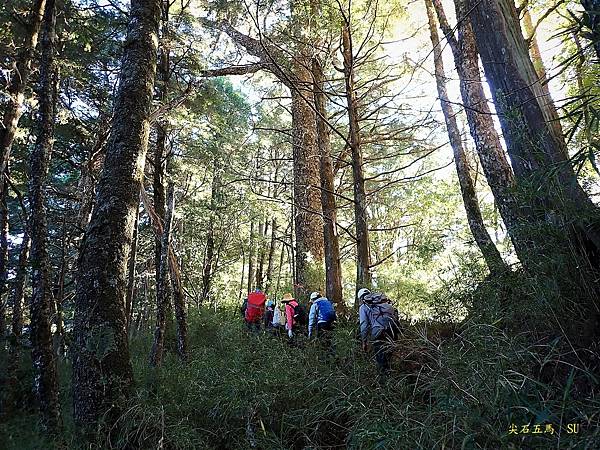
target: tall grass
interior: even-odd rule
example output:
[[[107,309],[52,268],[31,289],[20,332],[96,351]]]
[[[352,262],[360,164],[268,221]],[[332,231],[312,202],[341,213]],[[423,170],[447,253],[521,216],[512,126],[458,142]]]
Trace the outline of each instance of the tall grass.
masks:
[[[248,334],[233,311],[225,310],[201,310],[190,318],[191,356],[188,364],[181,364],[174,355],[167,355],[162,369],[150,369],[146,361],[152,338],[148,333],[135,336],[131,344],[137,391],[118,423],[110,425],[98,437],[98,448],[237,449],[315,449],[552,448],[595,449],[600,445],[600,403],[595,395],[594,374],[569,354],[569,347],[559,338],[549,339],[538,332],[516,331],[505,325],[503,317],[471,317],[461,324],[407,324],[396,346],[392,373],[383,383],[378,382],[373,361],[358,349],[355,323],[341,323],[335,333],[336,359],[329,359],[319,346],[302,338],[292,347],[284,337]],[[0,449],[52,448],[37,429],[34,410],[26,409],[0,426]],[[66,426],[62,448],[80,448],[70,422],[69,363],[61,363],[62,392]],[[527,424],[552,424],[556,433],[509,435],[511,423],[521,427]],[[580,424],[579,434],[567,434],[567,424]],[[477,296],[498,291],[482,289]]]

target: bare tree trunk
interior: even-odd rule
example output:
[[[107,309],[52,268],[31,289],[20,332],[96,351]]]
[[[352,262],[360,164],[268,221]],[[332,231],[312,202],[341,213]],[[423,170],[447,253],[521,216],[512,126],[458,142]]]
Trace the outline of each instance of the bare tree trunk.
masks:
[[[246,254],[243,249],[241,249],[242,253],[242,260],[241,273],[238,298],[238,303],[240,302],[243,294],[244,285],[245,273]]]
[[[209,224],[209,228],[207,236],[206,249],[204,259],[202,277],[202,301],[206,301],[210,298],[210,293],[212,277],[212,269],[214,261],[214,225],[212,219]]]
[[[51,323],[51,309],[52,297],[48,258],[47,241],[46,185],[54,138],[54,125],[58,92],[58,71],[55,63],[56,21],[55,0],[47,0],[44,12],[42,38],[42,56],[40,68],[38,132],[36,143],[30,157],[29,190],[31,243],[32,293],[30,310],[32,353],[32,357],[35,374],[34,390],[40,409],[43,426],[55,433],[61,425],[60,405],[58,394],[58,377],[52,344]]]
[[[594,268],[600,266],[600,239],[598,211],[579,184],[575,173],[567,157],[566,146],[563,136],[558,134],[548,110],[539,102],[545,98],[529,55],[527,46],[523,38],[514,4],[509,0],[483,0],[472,4],[472,21],[477,44],[498,112],[507,148],[518,183],[523,187],[529,186],[527,191],[537,219],[538,228],[552,226],[558,248],[570,246],[584,254]],[[541,238],[537,243],[542,251],[551,240]],[[573,267],[578,266],[578,262],[573,260]]]
[[[139,204],[135,213],[132,242],[128,262],[128,266],[127,287],[125,307],[126,325],[126,329],[129,334],[130,330],[133,310],[133,302],[136,286],[135,280],[136,276],[136,264],[138,240],[139,228],[139,217],[140,213]]]
[[[161,4],[159,0],[132,0],[126,44],[121,65],[120,85],[115,104],[115,113],[103,171],[98,186],[97,201],[85,236],[79,263],[78,279],[75,305],[73,395],[75,424],[93,437],[100,418],[108,419],[118,417],[124,400],[130,396],[133,376],[129,355],[124,306],[126,293],[127,259],[130,251],[135,213],[138,203],[149,132],[149,121],[155,76],[158,32]]]
[[[530,209],[519,205],[515,196],[515,182],[512,170],[503,150],[483,88],[478,60],[479,58],[470,21],[462,19],[466,14],[464,0],[457,0],[456,5],[456,13],[460,20],[457,26],[459,36],[454,38],[454,33],[446,18],[441,1],[433,0],[441,27],[451,48],[459,77],[461,94],[471,135],[475,143],[481,165],[516,252],[523,264],[527,264],[529,250],[532,246],[523,229],[524,221],[530,220]]]
[[[254,279],[254,238],[255,240],[254,233],[254,222],[252,221],[250,225],[250,231],[248,265],[248,273],[247,288],[247,292],[251,292],[253,287],[252,283]]]
[[[352,156],[352,163],[354,187],[354,210],[355,210],[357,273],[356,283],[357,289],[371,286],[370,257],[370,251],[366,203],[365,180],[363,169],[363,160],[361,148],[358,107],[356,97],[354,78],[354,62],[351,32],[349,18],[345,17],[342,26],[342,50],[344,62],[344,73],[349,124],[349,138]],[[355,302],[357,309],[360,303]]]
[[[174,252],[170,251],[170,277],[172,285],[175,314],[177,330],[177,351],[179,358],[183,361],[187,361],[188,357],[188,338],[187,315],[187,310],[185,302],[185,297],[181,280],[181,276],[178,267],[180,267],[176,260]],[[168,187],[169,207],[168,215],[172,218],[175,210],[174,197],[174,186],[171,182]]]
[[[66,217],[63,213],[62,223],[60,257],[60,262],[59,269],[55,276],[55,284],[53,296],[56,307],[56,311],[54,317],[54,323],[56,328],[53,337],[54,351],[57,356],[62,356],[65,348],[65,336],[63,312],[64,289],[65,279],[67,268],[67,234]]]
[[[319,148],[320,160],[321,198],[323,213],[323,228],[325,259],[326,295],[332,302],[337,303],[342,313],[345,307],[342,296],[342,277],[338,234],[337,229],[337,219],[334,178],[331,154],[330,132],[326,120],[327,115],[326,106],[327,100],[324,89],[324,75],[321,63],[316,56],[312,63],[312,69],[314,81],[314,97],[316,112],[317,139]]]
[[[6,193],[8,189],[8,183],[6,179],[2,181],[0,178],[0,184],[4,184],[2,190],[3,194],[0,194],[0,348],[4,345],[4,341],[6,330],[6,313],[7,297],[5,294],[7,289],[8,269],[8,230],[8,214],[9,216],[8,206],[6,200]]]
[[[276,295],[279,295],[280,290],[281,276],[282,266],[283,268],[284,255],[286,254],[286,250],[284,245],[281,246],[281,247],[279,263],[277,280],[275,292]]]
[[[0,417],[10,417],[18,408],[19,399],[17,396],[17,387],[20,377],[19,371],[21,364],[22,353],[21,342],[23,327],[23,308],[25,287],[27,272],[27,264],[29,255],[30,243],[29,235],[26,229],[20,248],[19,255],[14,282],[14,286],[11,297],[12,310],[12,316],[8,365],[7,372],[7,378],[5,388],[5,393],[1,410]]]
[[[271,223],[271,236],[268,255],[268,259],[266,275],[266,280],[265,291],[269,292],[272,282],[272,277],[274,261],[274,256],[276,248],[276,242],[277,224],[276,219],[277,218],[273,217]]]
[[[487,230],[480,210],[474,183],[471,177],[466,154],[463,147],[462,140],[456,118],[447,93],[445,72],[442,57],[442,50],[440,43],[432,0],[425,0],[426,9],[428,18],[433,52],[437,90],[449,138],[453,151],[456,168],[463,201],[470,230],[482,254],[491,273],[497,273],[507,271],[508,269]]]
[[[12,67],[12,75],[9,81],[6,91],[9,97],[9,102],[4,113],[2,124],[0,128],[0,180],[4,180],[4,175],[7,168],[12,146],[23,109],[24,94],[28,83],[32,68],[31,66],[38,40],[38,37],[45,7],[46,0],[33,0],[32,6],[28,23],[26,36],[22,49]],[[0,182],[0,195],[4,195],[3,183]]]
[[[529,46],[529,53],[537,76],[540,89],[544,96],[539,99],[540,105],[547,110],[547,115],[551,118],[549,124],[554,128],[554,132],[559,136],[563,136],[563,129],[554,102],[550,93],[547,74],[541,54],[537,39],[535,35],[535,31],[531,16],[527,7],[524,12],[522,21],[523,25],[523,31],[528,36],[524,36]],[[563,149],[566,151],[566,147]]]
[[[168,285],[169,281],[169,251],[171,236],[171,232],[173,209],[172,209],[174,198],[172,186],[169,190],[169,206],[166,212],[161,243],[161,255],[157,296],[156,323],[154,335],[154,340],[150,356],[150,365],[155,367],[161,366],[164,352],[164,344],[167,310],[170,299],[168,293],[169,289]]]

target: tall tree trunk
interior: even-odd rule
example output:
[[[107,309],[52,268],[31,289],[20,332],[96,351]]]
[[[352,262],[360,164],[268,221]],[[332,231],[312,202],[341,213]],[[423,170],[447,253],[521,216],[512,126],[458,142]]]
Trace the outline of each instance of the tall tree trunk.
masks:
[[[170,300],[169,295],[169,250],[170,246],[174,196],[172,185],[169,190],[168,208],[166,212],[161,243],[161,254],[157,295],[156,322],[153,345],[151,350],[150,359],[150,365],[154,367],[162,366],[163,357],[167,308]]]
[[[4,399],[0,398],[3,402],[0,415],[7,418],[18,409],[19,398],[17,396],[17,386],[19,382],[21,361],[22,355],[21,341],[23,328],[23,308],[26,278],[27,274],[27,265],[30,247],[30,238],[27,230],[25,230],[19,252],[19,256],[13,285],[14,285],[11,296],[12,314],[9,355]]]
[[[55,275],[55,279],[53,296],[56,308],[56,312],[54,316],[54,324],[56,328],[53,337],[54,351],[57,356],[61,356],[64,354],[65,344],[64,316],[63,312],[64,288],[67,269],[67,253],[68,241],[66,221],[66,217],[63,213],[60,250],[60,262],[58,271]]]
[[[433,50],[436,84],[439,98],[450,142],[453,152],[462,197],[470,229],[475,241],[481,252],[491,273],[500,273],[508,269],[487,230],[480,210],[474,183],[471,177],[467,157],[462,144],[462,139],[455,115],[447,94],[445,70],[443,65],[442,54],[433,4],[431,0],[425,0],[426,9],[427,13]]]
[[[531,209],[528,205],[519,205],[515,196],[515,182],[513,172],[503,150],[483,88],[478,60],[479,58],[472,27],[469,20],[463,20],[467,10],[464,0],[456,0],[456,15],[461,19],[457,26],[458,31],[457,38],[454,37],[454,31],[447,20],[440,0],[433,0],[440,24],[452,51],[460,82],[460,90],[471,135],[475,143],[480,162],[506,228],[519,258],[526,266],[533,244],[523,228],[528,221],[533,221]]]
[[[252,291],[253,285],[252,283],[254,279],[254,242],[255,238],[254,231],[254,221],[251,221],[250,228],[249,250],[248,255],[248,268],[247,291],[248,293]]]
[[[188,355],[188,338],[187,315],[187,310],[185,302],[185,297],[181,280],[181,275],[179,269],[182,265],[178,264],[174,251],[171,249],[169,253],[170,265],[170,276],[172,287],[177,331],[177,351],[179,358],[183,361],[187,361]],[[168,185],[168,208],[167,215],[171,221],[175,213],[175,205],[174,186],[172,182]]]
[[[40,66],[38,132],[36,142],[30,157],[29,189],[31,246],[30,260],[32,267],[32,292],[30,308],[32,358],[35,375],[34,391],[39,404],[43,426],[55,432],[61,425],[60,405],[58,394],[58,377],[52,343],[51,324],[51,308],[52,296],[47,244],[46,186],[50,160],[54,142],[54,125],[58,92],[58,70],[55,62],[56,24],[55,0],[47,0],[44,12],[42,38],[42,54]]]
[[[263,266],[264,264],[264,236],[265,234],[264,223],[261,216],[258,221],[257,244],[256,271],[255,269],[255,285],[256,289],[262,289]]]
[[[342,296],[342,274],[340,260],[339,240],[337,230],[337,219],[334,178],[331,154],[330,132],[326,120],[327,115],[326,106],[327,100],[324,89],[325,79],[321,62],[315,56],[312,63],[312,70],[314,82],[313,90],[316,110],[316,122],[319,153],[321,189],[321,200],[323,212],[323,228],[325,259],[326,295],[331,301],[337,304],[340,310],[344,310],[345,306]]]
[[[269,292],[271,287],[274,261],[274,256],[276,248],[277,224],[276,219],[274,216],[271,221],[271,235],[268,256],[266,276],[265,292]]]
[[[363,169],[363,160],[361,146],[358,105],[356,97],[354,77],[354,61],[350,20],[345,16],[342,25],[342,50],[344,62],[344,72],[347,106],[349,122],[349,146],[351,147],[354,188],[354,208],[355,212],[357,272],[356,283],[357,289],[371,286],[370,251],[366,202],[365,179]],[[357,309],[360,302],[355,302]]]
[[[120,83],[115,105],[115,113],[103,171],[98,186],[97,200],[85,236],[80,258],[75,306],[73,395],[75,424],[93,436],[100,418],[118,417],[124,399],[130,397],[133,375],[129,355],[124,306],[126,293],[127,259],[130,252],[135,216],[143,174],[143,167],[148,144],[149,122],[156,69],[158,30],[161,6],[160,0],[132,0],[127,37],[121,67]]]
[[[155,124],[156,136],[156,142],[154,150],[153,193],[154,210],[162,225],[165,220],[166,195],[165,190],[165,178],[168,160],[167,150],[168,124],[167,120],[160,120]],[[166,0],[162,0],[159,58],[157,69],[157,83],[158,99],[162,104],[166,103],[169,92],[169,87],[171,74],[170,63],[170,48],[168,27],[170,2]],[[157,296],[161,282],[165,288],[166,302],[167,327],[170,327],[169,320],[171,313],[170,290],[168,277],[169,273],[165,272],[167,279],[163,283],[160,279],[160,272],[162,253],[162,235],[155,235],[155,266],[156,288]]]
[[[213,163],[214,169],[213,174],[213,178],[211,186],[211,191],[210,212],[208,228],[202,274],[202,301],[207,301],[210,296],[211,285],[213,272],[214,261],[215,239],[214,224],[217,217],[217,206],[219,194],[219,190],[220,174],[217,166],[218,162],[215,160]]]
[[[569,245],[585,254],[595,268],[600,265],[600,234],[597,229],[598,211],[580,185],[568,159],[564,139],[552,125],[552,117],[539,101],[544,97],[525,42],[523,38],[514,4],[509,0],[483,0],[476,2],[472,1],[472,21],[478,48],[497,109],[508,151],[516,177],[522,191],[531,197],[529,201],[533,206],[539,228],[552,227],[556,246],[565,248]],[[551,241],[547,239],[537,242],[541,249]],[[573,260],[573,267],[579,263]]]
[[[139,217],[140,213],[139,206],[139,200],[138,202],[138,206],[135,213],[132,242],[130,252],[128,259],[128,264],[127,287],[125,307],[126,325],[126,329],[129,334],[129,329],[130,331],[133,309],[133,302],[136,286],[136,264],[139,228]]]
[[[19,121],[23,111],[24,94],[28,83],[32,68],[31,66],[38,40],[39,33],[45,8],[46,0],[33,0],[32,7],[28,23],[26,37],[22,49],[12,67],[12,74],[6,91],[9,97],[9,102],[4,113],[2,124],[0,128],[0,180],[4,180],[4,175],[7,168],[12,146],[16,133]],[[0,183],[0,196],[4,194],[3,183]]]
[[[8,179],[0,180],[0,184],[3,184],[2,192],[5,194],[0,194],[0,346],[4,346],[4,341],[6,330],[6,313],[7,297],[5,294],[7,289],[8,271],[8,257],[9,259],[8,248],[8,214],[9,216],[8,206],[6,200],[6,192],[8,189]]]
[[[554,102],[550,93],[547,74],[537,39],[535,35],[535,30],[529,9],[525,8],[522,21],[524,36],[529,46],[529,53],[537,75],[540,88],[544,95],[539,101],[541,106],[547,110],[547,115],[551,118],[549,123],[553,128],[557,136],[563,136],[563,130]]]

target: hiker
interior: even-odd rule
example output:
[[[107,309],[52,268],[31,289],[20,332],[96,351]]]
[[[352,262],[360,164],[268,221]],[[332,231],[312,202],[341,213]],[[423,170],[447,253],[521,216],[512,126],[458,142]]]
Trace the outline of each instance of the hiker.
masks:
[[[333,304],[327,298],[322,296],[319,292],[312,292],[310,296],[311,307],[308,316],[308,338],[315,337],[320,340],[327,351],[331,353],[334,351],[332,337],[332,333],[335,326],[335,322],[337,318]]]
[[[303,325],[306,325],[306,312],[303,306],[294,299],[290,293],[285,293],[281,302],[285,304],[285,309],[286,323],[285,328],[290,339],[292,339],[295,333],[298,333]]]
[[[272,300],[268,300],[266,303],[266,307],[265,312],[263,318],[264,327],[266,331],[271,331],[273,328],[273,321],[275,309],[275,304]]]
[[[390,366],[390,359],[392,351],[391,343],[395,340],[397,336],[399,320],[397,309],[393,306],[388,298],[383,293],[371,293],[367,288],[363,288],[358,291],[357,297],[361,304],[359,311],[360,323],[360,331],[363,351],[367,351],[367,344],[370,340],[374,352],[379,372],[381,376],[385,375],[389,370]]]
[[[247,326],[250,331],[259,332],[264,312],[266,298],[265,294],[258,289],[248,294],[244,318]]]
[[[245,315],[248,303],[248,299],[247,295],[244,299],[242,304],[240,308],[240,311],[242,318],[245,318]]]
[[[272,325],[274,333],[279,336],[285,328],[286,323],[285,304],[281,302],[275,306],[273,316]]]

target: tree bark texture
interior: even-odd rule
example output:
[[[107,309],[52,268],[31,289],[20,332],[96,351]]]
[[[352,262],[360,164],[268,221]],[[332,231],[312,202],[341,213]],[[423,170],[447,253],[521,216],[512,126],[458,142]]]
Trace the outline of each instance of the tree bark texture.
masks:
[[[293,155],[294,161],[293,173],[294,179],[293,192],[295,212],[294,219],[294,227],[296,244],[295,253],[295,293],[297,298],[302,298],[311,290],[313,281],[310,274],[311,267],[320,268],[324,255],[323,233],[321,200],[319,191],[320,185],[319,158],[316,131],[316,120],[314,111],[308,101],[313,102],[312,87],[312,76],[308,70],[297,63],[296,72],[298,80],[296,87],[292,92]]]
[[[471,175],[466,154],[463,147],[462,139],[454,111],[449,100],[447,92],[445,71],[443,65],[442,54],[433,4],[431,0],[425,0],[430,32],[430,36],[433,48],[433,53],[437,90],[450,142],[452,148],[462,197],[470,230],[482,254],[491,273],[500,273],[508,269],[487,230],[480,210],[475,188]]]
[[[39,109],[37,121],[37,135],[36,142],[30,156],[29,191],[31,247],[30,261],[32,268],[32,292],[30,306],[32,357],[34,372],[34,391],[40,409],[43,426],[56,433],[61,424],[60,406],[58,394],[58,376],[52,343],[51,320],[52,296],[47,243],[46,183],[54,141],[54,125],[56,114],[58,73],[55,61],[56,29],[56,9],[54,0],[48,0],[45,6],[42,29],[42,52],[39,77]]]
[[[441,28],[452,51],[460,82],[460,89],[470,133],[474,141],[481,165],[501,216],[510,236],[517,254],[524,264],[526,261],[528,248],[531,247],[521,230],[523,218],[527,216],[528,207],[521,209],[515,197],[515,182],[513,172],[503,150],[483,88],[478,61],[479,57],[470,21],[463,18],[457,25],[457,38],[454,37],[453,29],[448,23],[440,0],[433,0]],[[464,0],[456,0],[456,13],[459,18],[465,17],[465,9]]]
[[[167,310],[170,299],[169,292],[169,252],[171,237],[171,233],[173,214],[173,207],[174,197],[172,184],[170,184],[168,206],[165,217],[161,242],[161,253],[157,295],[156,322],[153,345],[151,350],[150,359],[150,365],[154,367],[158,367],[162,365],[164,346]]]
[[[148,142],[151,107],[156,68],[158,32],[161,4],[159,0],[132,0],[126,41],[121,67],[120,83],[115,105],[115,112],[103,171],[98,185],[97,200],[85,235],[80,258],[75,306],[73,387],[74,417],[77,427],[92,431],[107,411],[113,417],[119,414],[121,402],[129,396],[133,378],[129,355],[124,308],[127,282],[127,267]]]
[[[552,226],[558,245],[569,246],[585,254],[594,267],[598,267],[600,254],[600,237],[597,227],[599,221],[597,210],[579,183],[567,155],[564,138],[558,135],[548,112],[539,102],[544,96],[522,35],[515,7],[511,0],[484,0],[471,3],[475,38],[498,113],[508,151],[516,178],[523,194],[528,195],[540,227]],[[545,242],[540,238],[536,243],[541,244]]]
[[[336,303],[341,310],[345,309],[342,294],[342,275],[340,259],[339,239],[337,229],[337,217],[333,168],[331,156],[331,145],[329,128],[325,121],[327,112],[326,107],[327,98],[324,89],[324,83],[325,79],[321,62],[315,56],[312,63],[312,68],[314,84],[313,90],[316,113],[317,140],[319,149],[319,162],[321,186],[321,200],[323,212],[323,228],[325,263],[325,274],[326,278],[325,289],[327,298]]]
[[[0,196],[0,345],[3,345],[3,343],[6,331],[6,313],[7,297],[5,294],[7,290],[8,270],[8,260],[9,256],[8,241],[8,236],[9,228],[8,217],[9,213],[6,198],[6,194],[8,187],[8,183],[6,179],[0,179],[0,183],[3,184],[2,193]]]
[[[365,179],[364,175],[359,122],[359,115],[354,78],[354,61],[351,30],[349,21],[345,19],[342,23],[342,50],[344,62],[344,73],[349,124],[349,144],[351,148],[354,189],[354,208],[355,212],[357,273],[356,282],[357,289],[364,287],[371,287],[370,250],[366,202]],[[357,309],[360,302],[355,302]]]
[[[20,399],[17,394],[17,385],[19,384],[22,353],[21,341],[23,328],[23,308],[25,287],[27,271],[27,265],[30,247],[30,240],[28,232],[26,230],[20,247],[19,254],[10,302],[13,309],[12,314],[8,365],[7,370],[7,375],[4,398],[0,398],[3,402],[0,415],[7,418],[15,411],[19,409]]]
[[[136,286],[136,264],[139,228],[139,221],[140,209],[139,211],[139,204],[135,214],[132,242],[128,262],[127,289],[125,306],[126,324],[126,329],[128,333],[130,329],[133,311],[133,305]]]

